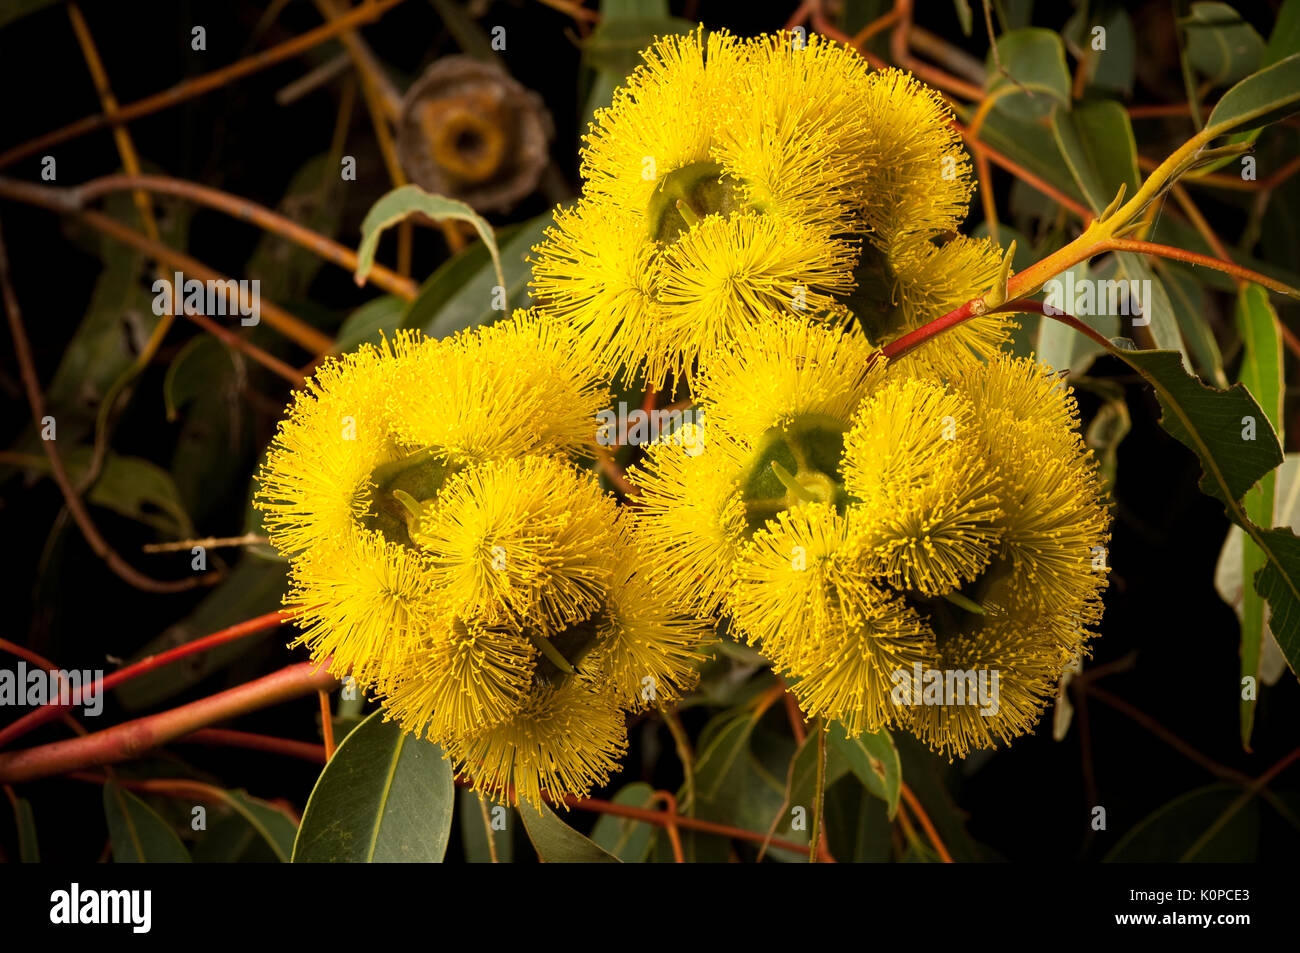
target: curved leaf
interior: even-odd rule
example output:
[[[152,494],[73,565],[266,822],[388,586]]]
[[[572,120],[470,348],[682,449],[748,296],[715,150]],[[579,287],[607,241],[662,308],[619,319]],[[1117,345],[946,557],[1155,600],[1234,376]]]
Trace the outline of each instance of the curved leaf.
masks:
[[[358,250],[358,261],[355,273],[358,283],[363,282],[371,269],[380,235],[387,228],[414,214],[422,214],[436,220],[447,219],[467,221],[473,225],[491,254],[495,267],[499,285],[503,288],[507,285],[502,274],[500,257],[492,227],[466,203],[429,193],[415,185],[406,185],[391,191],[377,201],[367,214],[361,226],[363,237]]]
[[[1300,53],[1296,53],[1244,79],[1227,91],[1217,104],[1207,121],[1206,130],[1216,136],[1258,128],[1280,120],[1300,110]]]
[[[112,782],[104,784],[103,798],[114,858],[116,863],[190,863],[191,857],[172,827],[136,795]]]
[[[526,801],[521,800],[518,809],[528,835],[542,862],[551,863],[620,863],[619,859],[613,856],[596,844],[561,821],[550,808],[543,804],[537,809]]]
[[[435,743],[404,733],[396,723],[382,721],[382,712],[376,712],[346,737],[322,773],[307,803],[291,856],[294,862],[442,862],[450,834],[455,792],[451,768]]]
[[[886,803],[889,816],[892,820],[897,811],[901,786],[901,767],[898,753],[890,734],[885,728],[873,733],[869,732],[849,739],[841,725],[835,723],[831,728],[829,739],[833,747],[846,761],[850,770],[870,793]]]

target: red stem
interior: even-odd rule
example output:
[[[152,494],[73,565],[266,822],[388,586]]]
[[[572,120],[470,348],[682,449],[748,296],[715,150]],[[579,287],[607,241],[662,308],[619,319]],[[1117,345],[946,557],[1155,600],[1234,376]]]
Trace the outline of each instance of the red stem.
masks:
[[[324,663],[305,662],[295,664],[251,682],[170,710],[124,723],[89,735],[14,752],[0,753],[0,783],[17,783],[66,773],[70,771],[129,760],[160,746],[213,724],[253,710],[312,693],[335,684]]]
[[[290,616],[282,611],[276,611],[237,624],[165,652],[147,657],[104,678],[100,691],[107,691],[137,676],[213,647],[250,636],[288,621]],[[56,702],[48,703],[24,716],[0,731],[0,747],[59,717],[65,707]],[[5,647],[17,654],[25,654],[18,647],[8,643],[0,643],[0,647]],[[47,668],[56,668],[52,664],[45,662]]]

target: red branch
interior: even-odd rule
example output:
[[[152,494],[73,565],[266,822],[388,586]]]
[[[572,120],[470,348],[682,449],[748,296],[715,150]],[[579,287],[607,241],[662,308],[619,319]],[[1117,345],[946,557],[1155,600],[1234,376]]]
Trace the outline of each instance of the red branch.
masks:
[[[17,783],[132,759],[162,745],[229,718],[334,686],[335,681],[323,663],[301,662],[251,682],[170,710],[131,721],[85,736],[0,755],[0,783]]]

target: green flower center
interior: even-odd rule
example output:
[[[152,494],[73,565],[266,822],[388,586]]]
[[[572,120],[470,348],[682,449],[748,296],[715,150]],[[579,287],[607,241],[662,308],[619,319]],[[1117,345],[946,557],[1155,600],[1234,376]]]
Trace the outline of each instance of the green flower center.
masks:
[[[796,419],[784,427],[772,428],[763,436],[741,482],[748,531],[752,534],[782,511],[808,503],[818,502],[832,504],[841,514],[850,501],[840,473],[847,424],[835,418],[822,415],[808,415]]]
[[[735,211],[754,207],[747,201],[741,180],[725,175],[719,163],[704,161],[690,164],[660,177],[647,210],[648,233],[652,240],[671,244],[694,225],[709,215],[716,214],[728,217]]]
[[[542,651],[535,670],[535,678],[549,684],[556,684],[573,673],[575,668],[603,639],[609,620],[608,610],[603,607],[590,617],[572,625],[559,632],[546,635],[530,628],[524,629],[525,633]]]
[[[371,474],[370,485],[361,491],[368,505],[361,522],[366,528],[379,531],[388,540],[410,548],[416,548],[411,536],[423,506],[433,501],[447,480],[465,467],[448,460],[437,448],[429,447],[377,467]]]

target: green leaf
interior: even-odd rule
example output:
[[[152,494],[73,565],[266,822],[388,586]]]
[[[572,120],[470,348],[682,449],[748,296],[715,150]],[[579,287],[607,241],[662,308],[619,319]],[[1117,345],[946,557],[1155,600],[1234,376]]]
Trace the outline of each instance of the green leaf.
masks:
[[[1094,212],[1100,213],[1112,202],[1121,186],[1125,187],[1127,196],[1134,196],[1140,185],[1136,144],[1127,112],[1118,102],[1111,100],[1093,100],[1077,104],[1073,110],[1058,106],[1052,113],[1052,127],[1062,154],[1075,180]]]
[[[345,204],[342,200],[343,182],[340,172],[340,156],[323,153],[308,159],[292,176],[276,209],[294,221],[321,235],[332,238],[338,234]],[[279,302],[296,301],[306,297],[311,284],[325,260],[314,251],[267,231],[261,237],[245,269],[248,278],[260,280],[260,293],[265,299]]]
[[[1269,301],[1266,291],[1258,285],[1248,284],[1241,289],[1236,302],[1235,318],[1243,344],[1243,361],[1238,379],[1257,399],[1277,434],[1279,442],[1283,442],[1282,413],[1284,388],[1282,342],[1278,318]],[[1258,685],[1265,610],[1263,601],[1258,592],[1248,589],[1243,592],[1241,660],[1242,678],[1251,677]],[[1276,471],[1270,471],[1246,494],[1243,503],[1247,517],[1258,526],[1270,527],[1273,521]],[[1243,578],[1253,578],[1266,563],[1265,555],[1254,542],[1246,540],[1242,552]],[[1243,747],[1249,750],[1254,717],[1256,691],[1241,700],[1241,730]]]
[[[1300,51],[1300,0],[1284,0],[1276,18],[1261,64],[1264,67],[1270,66],[1284,58]]]
[[[339,329],[336,337],[335,350],[341,353],[354,350],[363,343],[378,343],[385,334],[391,336],[393,332],[402,327],[403,316],[407,307],[406,301],[396,295],[383,295],[369,302],[352,312]],[[480,244],[472,247],[480,249],[485,247]]]
[[[134,661],[184,645],[245,620],[274,611],[280,607],[287,587],[284,564],[245,558],[187,615],[141,647],[132,657]],[[145,673],[124,683],[114,690],[118,701],[127,711],[137,711],[157,704],[185,691],[267,640],[286,641],[284,634],[272,632],[228,642],[160,669]],[[188,562],[191,557],[187,551],[181,555]]]
[[[649,823],[604,813],[597,820],[591,832],[591,841],[623,862],[639,863],[645,861],[650,852],[657,829]],[[643,782],[635,782],[622,787],[611,800],[615,804],[646,809],[655,809],[654,788]]]
[[[641,55],[658,37],[668,35],[684,35],[695,31],[696,24],[688,20],[671,17],[654,17],[635,16],[622,18],[603,18],[582,46],[584,59],[588,66],[599,71],[625,77],[644,61]]]
[[[298,825],[284,811],[242,791],[222,791],[223,801],[243,823],[248,830],[268,847],[275,859],[287,863],[292,855]]]
[[[243,356],[212,336],[200,335],[188,342],[168,368],[163,387],[168,420],[176,420],[183,408],[185,413],[169,468],[190,519],[201,523],[226,496],[231,487],[244,479],[253,452],[251,417],[243,392],[247,379]]]
[[[490,803],[478,793],[467,788],[460,788],[458,796],[458,810],[462,840],[466,861],[470,863],[492,863],[492,855],[488,843],[489,827],[496,817],[505,816],[505,826],[500,829],[491,829],[490,834],[498,863],[511,863],[513,858],[512,822],[518,817],[513,809]]]
[[[1215,86],[1221,86],[1241,79],[1259,67],[1264,54],[1265,45],[1263,40],[1251,25],[1231,6],[1217,2],[1196,2],[1191,5],[1190,15],[1179,21],[1186,31],[1188,59],[1196,71]]]
[[[1206,131],[1215,136],[1256,129],[1280,120],[1300,110],[1300,53],[1295,53],[1245,78],[1226,92],[1216,105],[1207,122]]]
[[[901,786],[901,767],[898,753],[890,733],[885,729],[849,738],[840,724],[836,723],[831,726],[829,737],[831,745],[845,760],[849,768],[867,790],[886,804],[889,818],[893,818],[897,811]]]
[[[16,797],[13,804],[17,834],[19,861],[23,863],[39,863],[40,859],[36,828],[31,804],[26,798]]]
[[[785,801],[786,785],[760,766],[751,749],[757,723],[754,711],[747,707],[720,713],[704,727],[696,746],[698,754],[695,769],[695,815],[701,819],[715,821],[758,832],[766,832]],[[730,851],[729,840],[715,835],[682,830],[682,842],[687,861],[726,861]],[[685,787],[678,792],[679,803],[685,802]]]
[[[506,287],[494,233],[490,225],[469,206],[463,202],[429,193],[415,185],[406,185],[391,191],[377,201],[367,214],[361,226],[363,238],[358,250],[358,262],[355,274],[358,282],[363,282],[373,265],[376,250],[380,236],[384,230],[415,214],[422,214],[436,220],[450,219],[465,221],[473,225],[491,254],[500,287]]]
[[[1136,351],[1113,348],[1111,352],[1136,370],[1153,386],[1162,411],[1161,424],[1169,433],[1195,453],[1201,462],[1203,473],[1199,485],[1202,491],[1223,503],[1231,515],[1246,492],[1282,461],[1281,449],[1268,419],[1250,393],[1239,382],[1226,390],[1210,388],[1184,371],[1179,353],[1163,350]],[[1255,428],[1253,440],[1245,434],[1249,425]]]
[[[1041,28],[1028,27],[1007,33],[997,39],[997,48],[1002,65],[1008,75],[998,72],[991,51],[986,64],[988,74],[987,91],[991,93],[1006,88],[996,103],[995,109],[1033,119],[1046,117],[1054,103],[1068,107],[1070,102],[1071,80],[1066,64],[1064,46],[1057,32]]]
[[[468,247],[442,264],[424,284],[403,315],[402,327],[422,329],[428,336],[443,338],[460,331],[488,324],[504,316],[505,312],[494,307],[494,289],[496,277],[489,265],[489,257],[484,246],[480,244]],[[528,258],[532,248],[543,240],[545,229],[554,222],[549,212],[500,233],[501,267],[505,276],[506,297],[513,308],[527,308],[532,302],[528,288],[532,273]]]
[[[142,458],[121,456],[110,452],[106,456],[98,479],[86,495],[86,499],[91,503],[158,530],[162,535],[173,538],[185,538],[193,535],[192,523],[180,499],[178,490],[170,474],[155,464]],[[92,452],[91,447],[77,447],[63,454],[63,462],[73,486],[79,485],[90,463]],[[38,455],[14,455],[20,466],[47,475],[51,472],[49,459],[42,453]]]
[[[1259,838],[1259,805],[1253,796],[1242,802],[1242,789],[1231,784],[1216,784],[1189,792],[1174,799],[1134,826],[1104,858],[1108,862],[1138,863],[1184,861],[1231,863],[1248,863],[1256,860]]]
[[[450,834],[455,791],[451,767],[436,744],[403,732],[395,722],[382,721],[382,712],[375,712],[341,743],[321,774],[309,798],[293,849],[293,862],[442,862]]]
[[[1190,368],[1190,361],[1172,305],[1162,283],[1142,255],[1128,252],[1119,252],[1114,255],[1115,275],[1118,280],[1143,282],[1141,287],[1150,289],[1150,295],[1144,294],[1142,304],[1143,318],[1149,322],[1145,327],[1158,349],[1177,350],[1185,366]],[[1124,316],[1118,316],[1122,326]]]
[[[1034,358],[1057,370],[1080,374],[1087,370],[1096,356],[1105,353],[1103,348],[1059,322],[1045,319],[1040,322],[1034,349]],[[1049,281],[1046,287],[1050,295],[1056,290],[1052,282],[1059,282],[1061,296],[1069,288],[1068,275],[1072,274],[1075,288],[1083,287],[1081,282],[1101,279],[1091,277],[1088,262],[1081,262]],[[1120,333],[1118,319],[1110,315],[1075,315],[1108,338]],[[1062,301],[1068,314],[1076,314],[1068,306],[1071,302]]]
[[[154,862],[165,863],[191,863],[191,857],[173,829],[143,801],[131,792],[110,781],[104,785],[103,798],[114,858],[116,863],[137,863]]]
[[[973,14],[969,0],[954,0],[954,7],[963,35],[970,37],[972,33],[973,25]]]
[[[1082,199],[1067,162],[1054,138],[1047,136],[1038,121],[995,108],[987,117],[979,132],[979,139],[1071,198]]]
[[[1243,564],[1244,530],[1233,524],[1229,529],[1216,564],[1215,587],[1221,598],[1232,607],[1240,620],[1243,614],[1244,594],[1248,587],[1244,586]],[[1274,527],[1288,526],[1293,530],[1300,530],[1300,453],[1286,453],[1283,464],[1274,472],[1275,478],[1274,511],[1268,523]],[[1266,615],[1261,650],[1259,681],[1265,685],[1274,685],[1287,666]]]
[[[1136,67],[1136,43],[1132,20],[1125,8],[1109,6],[1094,10],[1081,6],[1061,30],[1066,39],[1087,56],[1087,74],[1090,86],[1097,89],[1120,94],[1126,98],[1132,93]],[[1094,49],[1093,43],[1104,35],[1105,47],[1102,51]],[[1095,37],[1093,30],[1100,27],[1105,33]]]
[[[620,863],[618,859],[596,844],[561,821],[545,803],[538,808],[521,799],[518,809],[528,835],[541,861],[548,863]]]
[[[777,821],[776,834],[782,838],[807,845],[811,837],[817,794],[816,782],[818,754],[817,729],[813,727],[789,761],[784,802]],[[850,772],[852,764],[838,749],[828,743],[823,790],[829,789],[833,784]],[[802,808],[803,829],[793,828],[795,808]],[[799,859],[808,860],[805,853]]]
[[[1244,495],[1283,460],[1281,447],[1268,417],[1240,382],[1225,390],[1212,389],[1184,372],[1177,352],[1127,350],[1111,345],[1110,352],[1136,370],[1154,389],[1162,410],[1160,425],[1197,455],[1203,471],[1199,485],[1202,491],[1224,504],[1227,514],[1261,550],[1266,562],[1253,579],[1255,588],[1269,604],[1271,624],[1276,640],[1293,672],[1300,671],[1300,539],[1288,528],[1262,529],[1249,519],[1240,501]]]
[[[1156,259],[1153,263],[1167,291],[1183,340],[1201,375],[1216,387],[1225,388],[1230,385],[1224,369],[1224,360],[1212,327],[1206,319],[1209,309],[1205,288],[1201,283],[1198,275],[1189,268],[1177,266],[1164,259]]]

